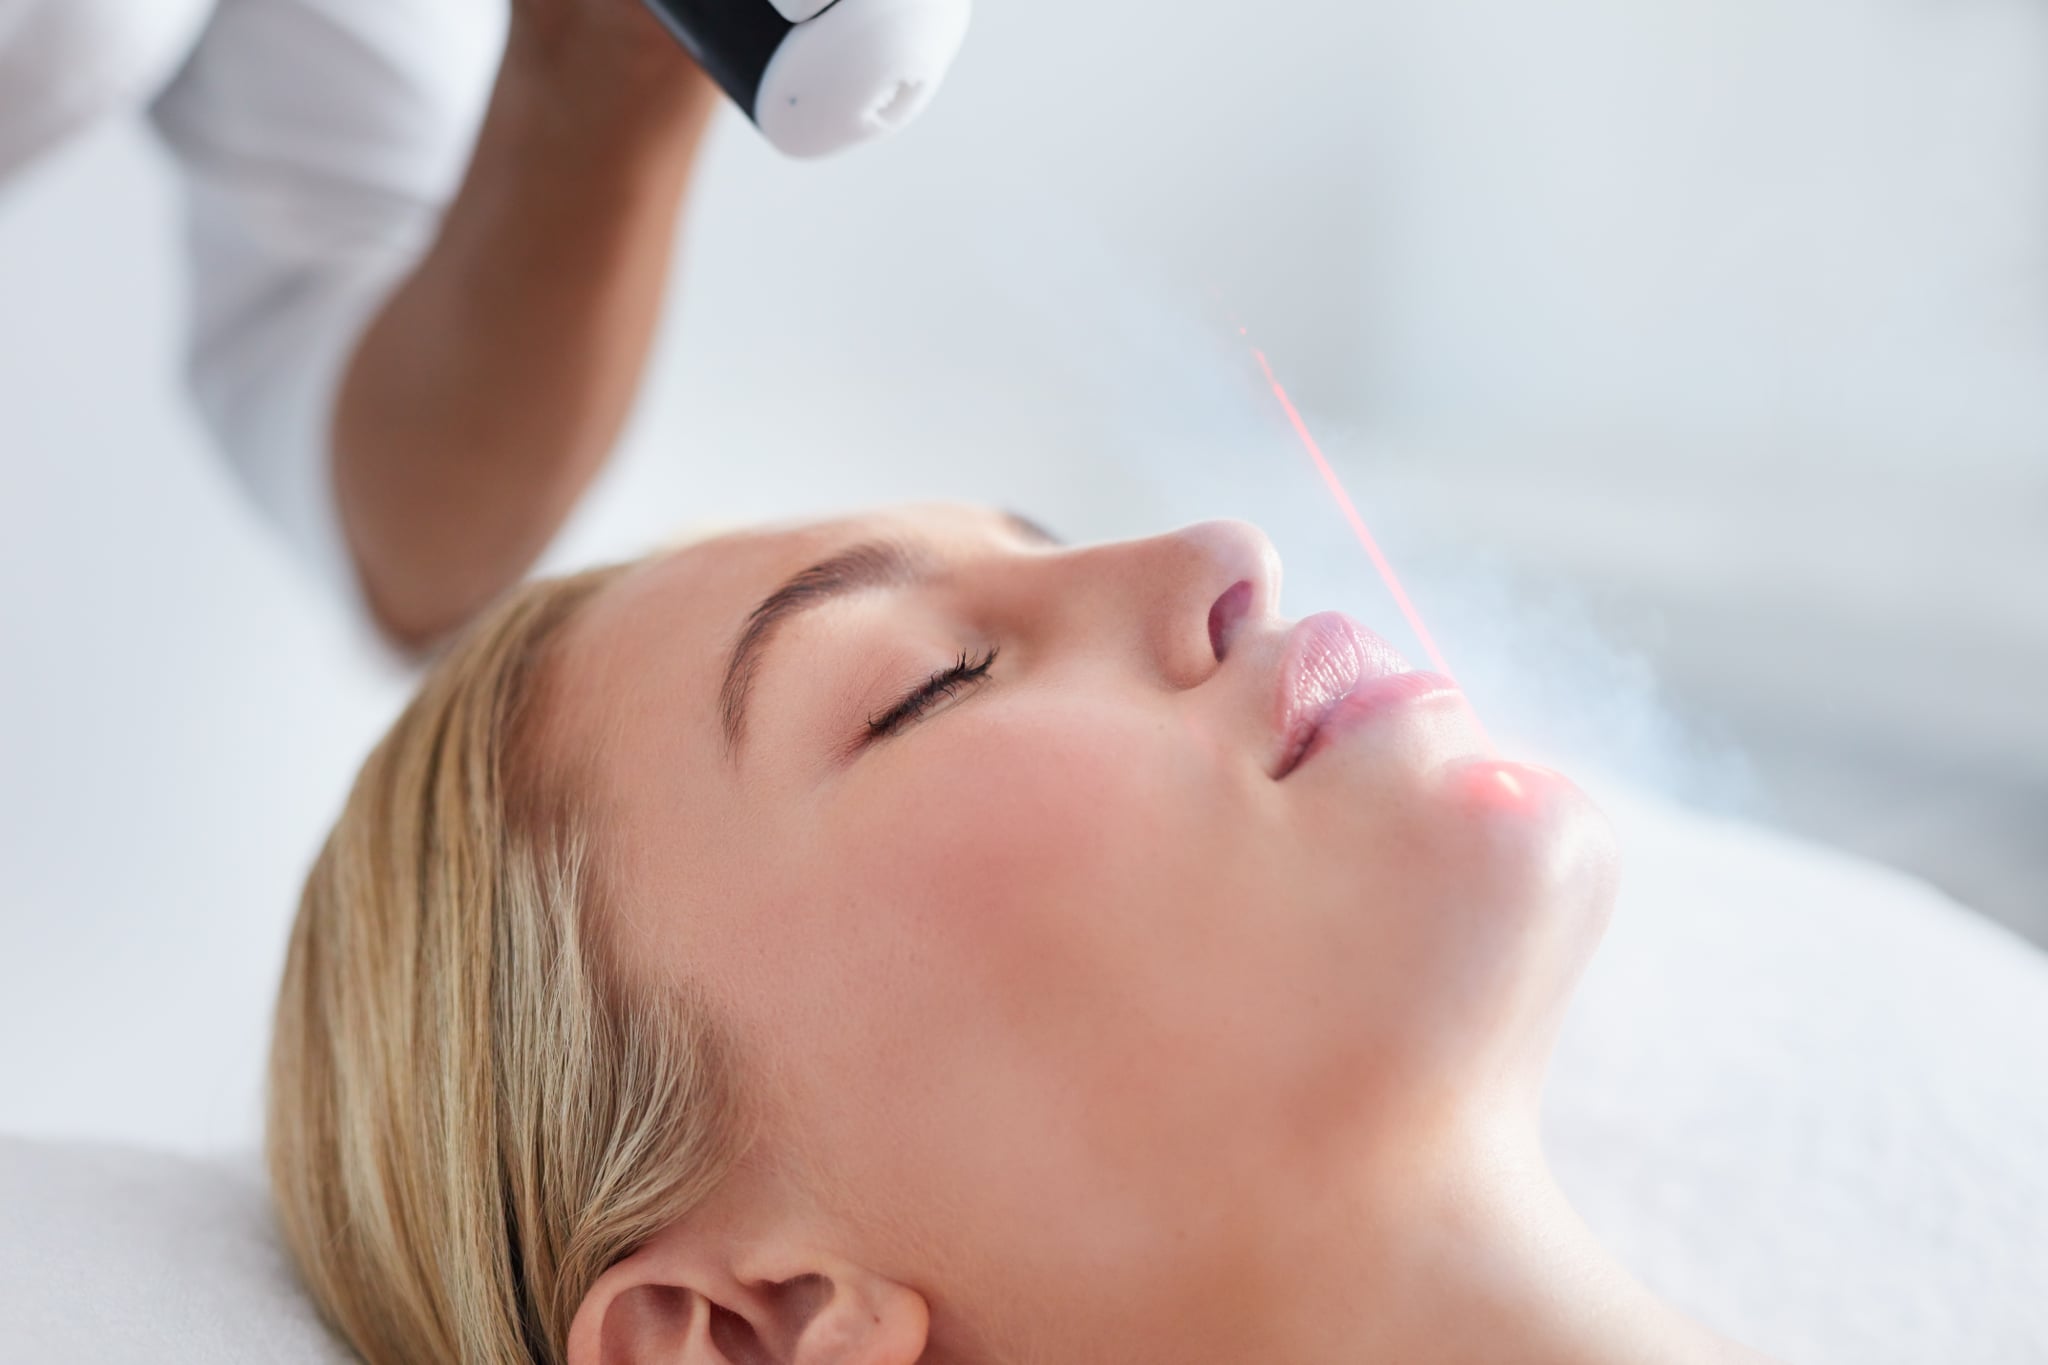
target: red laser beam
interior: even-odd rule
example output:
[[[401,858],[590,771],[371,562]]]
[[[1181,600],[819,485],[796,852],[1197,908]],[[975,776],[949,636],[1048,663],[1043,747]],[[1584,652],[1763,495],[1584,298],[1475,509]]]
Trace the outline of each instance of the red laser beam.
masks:
[[[1437,672],[1455,681],[1456,677],[1391,563],[1376,540],[1339,477],[1312,434],[1296,405],[1278,379],[1264,351],[1255,346],[1250,349],[1273,393],[1338,506]]]

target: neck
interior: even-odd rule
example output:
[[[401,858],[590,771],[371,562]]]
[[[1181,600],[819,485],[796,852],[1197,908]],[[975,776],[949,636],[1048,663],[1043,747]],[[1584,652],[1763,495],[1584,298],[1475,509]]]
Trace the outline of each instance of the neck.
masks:
[[[1311,1222],[1294,1221],[1280,1256],[1261,1272],[1263,1359],[1308,1365],[1342,1365],[1425,1360],[1434,1365],[1492,1365],[1507,1358],[1526,1365],[1767,1365],[1767,1359],[1717,1335],[1651,1294],[1600,1245],[1557,1188],[1532,1133],[1526,1140],[1496,1142],[1388,1181],[1384,1173],[1367,1184],[1378,1191],[1371,1199],[1319,1197]],[[1392,1217],[1385,1191],[1390,1183],[1401,1190]]]

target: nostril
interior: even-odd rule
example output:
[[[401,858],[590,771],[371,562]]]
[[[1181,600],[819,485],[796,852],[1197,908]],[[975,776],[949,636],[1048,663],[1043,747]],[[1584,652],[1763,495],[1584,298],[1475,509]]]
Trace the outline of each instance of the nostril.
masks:
[[[1222,662],[1251,607],[1255,586],[1248,580],[1241,580],[1233,585],[1216,600],[1209,615],[1209,635],[1216,660]]]

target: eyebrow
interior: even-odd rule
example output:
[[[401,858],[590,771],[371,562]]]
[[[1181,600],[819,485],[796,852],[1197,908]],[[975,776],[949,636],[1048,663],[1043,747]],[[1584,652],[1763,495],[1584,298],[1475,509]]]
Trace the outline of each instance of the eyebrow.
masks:
[[[927,580],[933,568],[930,554],[912,544],[898,539],[879,539],[856,544],[798,572],[765,598],[751,611],[729,658],[720,693],[720,717],[728,755],[736,755],[745,737],[747,705],[762,663],[775,636],[791,619],[833,600],[868,590],[912,585]],[[1034,521],[1012,511],[1000,514],[1003,524],[1022,539],[1035,545],[1058,546],[1065,543]]]

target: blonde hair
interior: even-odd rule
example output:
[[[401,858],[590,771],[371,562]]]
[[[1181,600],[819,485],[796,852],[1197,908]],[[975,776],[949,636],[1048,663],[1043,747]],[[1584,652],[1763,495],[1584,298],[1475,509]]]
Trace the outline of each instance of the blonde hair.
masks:
[[[603,949],[600,877],[578,795],[582,775],[547,753],[547,659],[573,613],[623,568],[522,588],[469,630],[428,676],[419,694],[368,760],[305,886],[278,1001],[270,1069],[267,1157],[285,1237],[322,1312],[370,1365],[562,1365],[569,1324],[592,1283],[610,1266],[703,1201],[729,1170],[741,1141],[729,1053],[707,1015],[687,994],[624,990]]]

